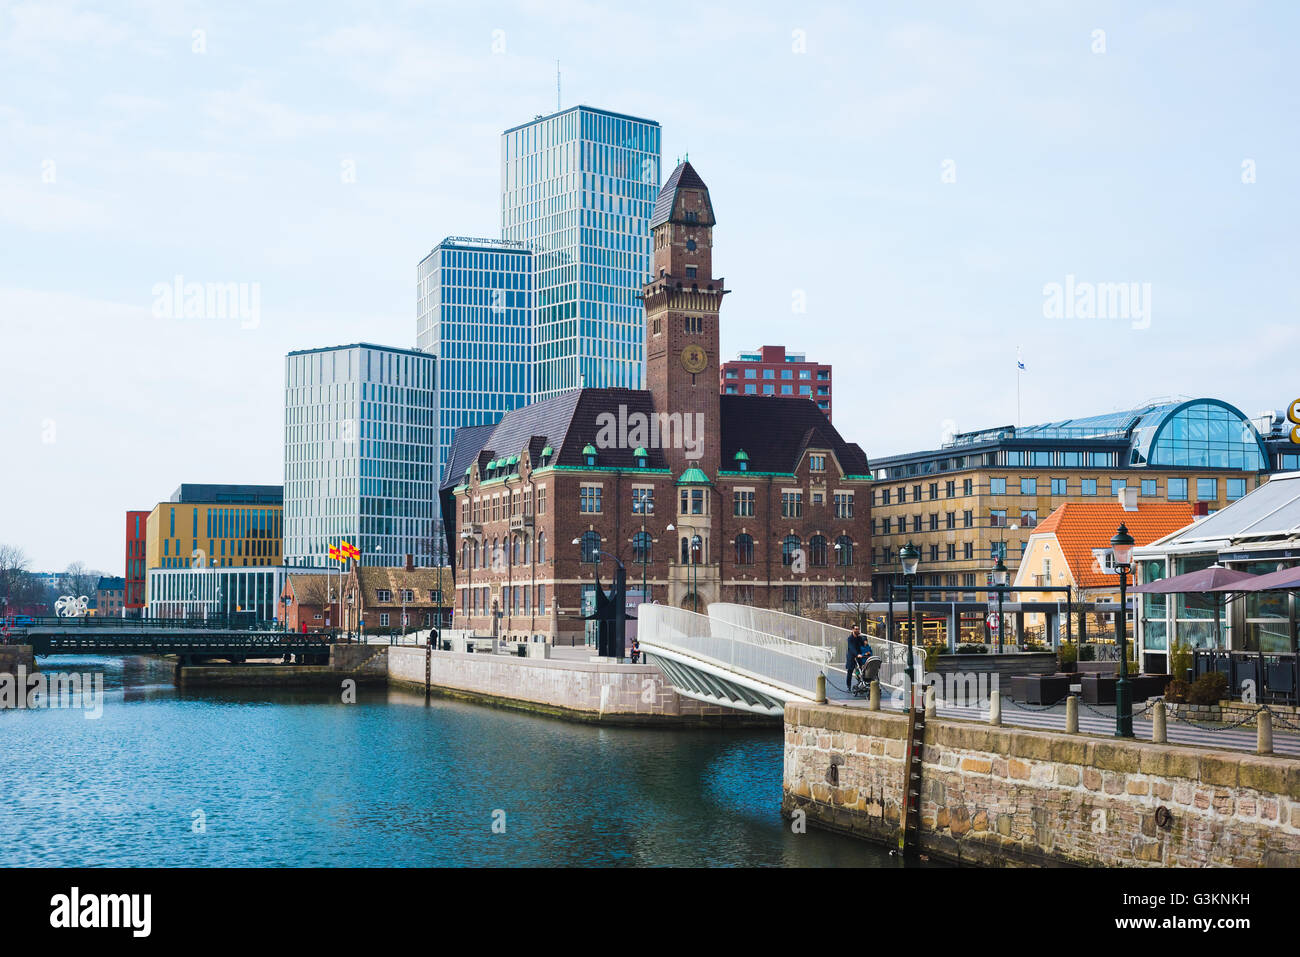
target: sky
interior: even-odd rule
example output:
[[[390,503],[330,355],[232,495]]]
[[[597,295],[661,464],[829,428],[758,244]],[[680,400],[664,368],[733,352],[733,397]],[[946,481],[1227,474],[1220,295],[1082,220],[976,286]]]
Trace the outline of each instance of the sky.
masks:
[[[834,365],[834,424],[872,457],[937,446],[944,433],[1097,414],[1168,396],[1218,396],[1250,414],[1286,407],[1300,390],[1283,375],[1300,345],[1297,220],[1300,204],[1300,6],[1289,3],[630,3],[536,0],[513,3],[390,3],[0,2],[0,369],[7,405],[0,422],[0,542],[22,546],[35,570],[59,570],[75,560],[121,575],[125,510],[151,508],[184,482],[281,483],[284,353],[357,341],[414,347],[416,265],[444,235],[499,236],[500,132],[556,107],[556,59],[560,60],[562,106],[585,104],[660,121],[665,175],[685,152],[709,186],[717,215],[715,273],[726,278],[722,357],[776,343]],[[235,285],[259,307],[242,318],[188,318],[164,300],[174,281]],[[1111,311],[1087,308],[1091,290]]]

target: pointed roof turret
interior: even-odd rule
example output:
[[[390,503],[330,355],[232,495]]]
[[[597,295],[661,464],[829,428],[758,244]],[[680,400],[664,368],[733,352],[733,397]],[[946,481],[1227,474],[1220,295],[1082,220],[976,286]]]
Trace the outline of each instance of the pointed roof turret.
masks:
[[[662,188],[657,199],[650,223],[651,229],[670,221],[685,222],[683,211],[676,200],[682,190],[698,190],[703,192],[705,214],[697,221],[702,225],[712,226],[716,223],[707,186],[689,161],[684,161],[675,168]]]

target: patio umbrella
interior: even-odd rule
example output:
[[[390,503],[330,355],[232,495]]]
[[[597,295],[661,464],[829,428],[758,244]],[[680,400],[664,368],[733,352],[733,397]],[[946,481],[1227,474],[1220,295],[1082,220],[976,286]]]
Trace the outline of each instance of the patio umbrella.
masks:
[[[1215,589],[1217,591],[1232,591],[1247,592],[1300,589],[1300,567],[1292,567],[1262,575],[1250,576],[1250,581],[1235,585],[1229,585]]]
[[[1132,589],[1134,593],[1151,594],[1207,594],[1213,592],[1242,590],[1241,582],[1260,577],[1241,571],[1227,568],[1216,563],[1210,567],[1172,577],[1149,582]],[[1215,607],[1215,634],[1216,646],[1222,646],[1221,629],[1221,616],[1222,602],[1216,598]]]

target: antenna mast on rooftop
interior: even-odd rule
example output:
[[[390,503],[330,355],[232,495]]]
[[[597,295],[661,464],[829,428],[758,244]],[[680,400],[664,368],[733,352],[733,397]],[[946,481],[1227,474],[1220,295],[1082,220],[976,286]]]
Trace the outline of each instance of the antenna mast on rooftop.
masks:
[[[556,83],[557,105],[557,112],[559,112],[561,108],[561,85],[560,62],[557,58],[556,65]]]

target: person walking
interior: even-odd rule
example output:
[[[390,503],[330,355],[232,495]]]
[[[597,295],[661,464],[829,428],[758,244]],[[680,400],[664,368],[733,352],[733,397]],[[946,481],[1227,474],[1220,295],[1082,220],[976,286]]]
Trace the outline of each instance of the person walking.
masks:
[[[859,628],[855,623],[848,637],[846,651],[846,682],[849,690],[852,691],[853,671],[865,645],[865,640]]]

